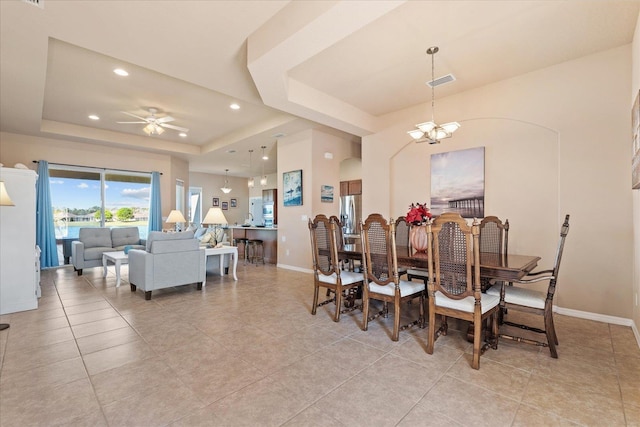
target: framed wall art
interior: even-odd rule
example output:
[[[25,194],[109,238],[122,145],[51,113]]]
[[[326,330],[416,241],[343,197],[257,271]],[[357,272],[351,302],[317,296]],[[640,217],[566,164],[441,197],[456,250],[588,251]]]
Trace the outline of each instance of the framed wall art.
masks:
[[[302,170],[292,171],[283,173],[283,202],[285,207],[290,206],[299,206],[303,205],[303,191]]]
[[[225,201],[223,201],[221,206],[222,210],[228,210],[229,208],[229,202]]]
[[[230,200],[230,207],[232,208],[236,208],[237,206],[237,199],[233,198],[231,199]]]
[[[212,206],[214,207],[218,207],[220,202],[219,199],[220,198],[214,197],[212,200]]]
[[[321,202],[326,203],[332,203],[334,199],[334,187],[329,185],[322,185],[321,188]]]
[[[484,146],[470,149],[440,153],[431,155],[431,211],[435,216],[447,212],[455,212],[466,218],[484,218],[484,157],[485,151]]]

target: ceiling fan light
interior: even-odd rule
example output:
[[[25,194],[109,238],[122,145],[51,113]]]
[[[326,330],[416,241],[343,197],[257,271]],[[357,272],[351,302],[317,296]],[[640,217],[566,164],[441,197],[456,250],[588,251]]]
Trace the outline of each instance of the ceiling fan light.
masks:
[[[151,124],[147,124],[143,129],[144,132],[149,136],[153,134],[154,130],[153,129],[153,125]]]
[[[155,132],[159,135],[162,135],[160,134],[164,133],[164,129],[160,126],[158,125],[154,125]]]

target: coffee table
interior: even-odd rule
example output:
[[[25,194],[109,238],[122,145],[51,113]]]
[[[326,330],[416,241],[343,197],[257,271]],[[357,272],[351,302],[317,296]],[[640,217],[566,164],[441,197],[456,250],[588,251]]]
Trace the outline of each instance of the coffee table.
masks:
[[[229,254],[231,257],[233,262],[232,271],[234,280],[238,281],[236,273],[237,268],[238,248],[235,246],[224,246],[217,248],[205,248],[205,263],[207,257],[215,255],[220,255],[220,276],[223,276],[224,272],[224,255]],[[206,276],[203,285],[204,287],[206,284]]]
[[[122,264],[128,264],[128,255],[123,252],[125,251],[114,251],[110,252],[104,252],[102,258],[102,262],[104,270],[103,273],[103,277],[107,277],[107,264],[109,260],[115,265],[116,279],[116,287],[120,287],[121,281],[120,268]]]

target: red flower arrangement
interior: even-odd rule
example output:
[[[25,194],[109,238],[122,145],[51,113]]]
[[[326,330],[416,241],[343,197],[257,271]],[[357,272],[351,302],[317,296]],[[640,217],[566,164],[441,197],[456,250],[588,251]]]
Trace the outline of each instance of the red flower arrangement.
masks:
[[[420,225],[428,219],[432,219],[432,215],[426,205],[426,203],[422,204],[418,203],[413,203],[409,206],[409,210],[406,216],[406,221],[414,225]]]

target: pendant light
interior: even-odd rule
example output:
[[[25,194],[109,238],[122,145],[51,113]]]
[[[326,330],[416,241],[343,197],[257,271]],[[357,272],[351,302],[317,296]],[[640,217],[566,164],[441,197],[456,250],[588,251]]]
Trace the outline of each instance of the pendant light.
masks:
[[[228,169],[225,169],[225,178],[224,187],[221,187],[220,189],[223,193],[227,194],[231,192],[232,190],[228,185]]]
[[[249,170],[250,176],[248,180],[248,187],[250,188],[254,188],[255,184],[255,181],[253,176],[252,175],[252,154],[253,150],[249,150],[250,158]]]
[[[265,152],[266,146],[261,146],[262,150],[262,157],[263,161],[262,166],[262,176],[260,182],[261,186],[266,186],[267,184],[267,178],[264,172],[264,164],[268,156],[265,155]]]
[[[434,117],[435,105],[435,93],[434,60],[435,53],[436,53],[440,50],[436,45],[427,49],[426,53],[431,55],[432,65],[431,69],[432,79],[429,84],[431,87],[432,120],[428,122],[417,124],[416,129],[406,132],[417,142],[428,142],[431,144],[439,144],[441,139],[451,138],[452,134],[461,126],[458,122],[452,122],[441,125],[438,125],[435,121]]]

